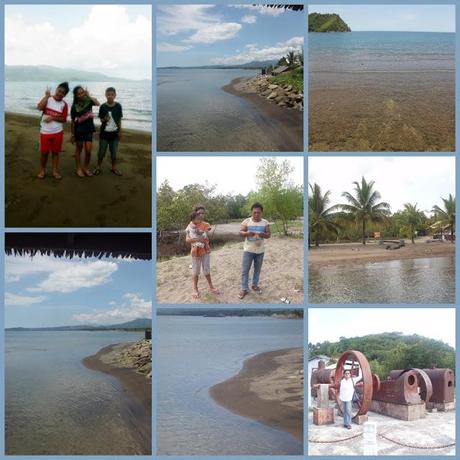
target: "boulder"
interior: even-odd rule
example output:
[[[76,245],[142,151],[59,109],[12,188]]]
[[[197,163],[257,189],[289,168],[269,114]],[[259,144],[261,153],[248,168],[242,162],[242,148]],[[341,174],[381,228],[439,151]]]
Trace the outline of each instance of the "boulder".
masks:
[[[268,87],[269,89],[273,90],[278,88],[278,85],[274,84],[269,84]]]
[[[278,95],[279,94],[275,91],[271,92],[267,97],[269,99],[273,99],[277,97]]]

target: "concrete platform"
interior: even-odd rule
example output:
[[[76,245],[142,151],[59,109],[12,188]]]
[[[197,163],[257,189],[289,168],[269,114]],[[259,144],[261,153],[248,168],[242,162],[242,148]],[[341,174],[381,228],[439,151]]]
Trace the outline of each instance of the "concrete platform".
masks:
[[[455,411],[439,412],[427,413],[425,418],[413,421],[403,421],[372,412],[368,413],[370,421],[375,422],[377,426],[377,449],[378,455],[409,455],[418,457],[427,456],[436,456],[455,455],[455,446],[438,449],[419,449],[399,445],[393,441],[414,446],[430,446],[434,447],[446,445],[455,442]],[[313,456],[318,455],[328,456],[351,455],[363,455],[364,451],[363,436],[363,426],[352,424],[352,430],[343,429],[343,418],[337,415],[334,425],[316,426],[312,424],[312,411],[308,415],[308,454]],[[348,438],[359,435],[349,440],[341,441],[339,440]],[[385,435],[389,440],[385,439],[379,435]],[[309,441],[322,441],[320,444]]]

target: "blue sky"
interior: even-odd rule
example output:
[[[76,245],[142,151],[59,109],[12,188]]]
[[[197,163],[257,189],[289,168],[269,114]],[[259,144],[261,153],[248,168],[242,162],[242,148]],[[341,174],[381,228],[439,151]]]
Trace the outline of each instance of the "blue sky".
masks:
[[[141,317],[151,317],[151,293],[153,280],[151,262],[108,258],[97,259],[93,258],[84,259],[78,258],[68,259],[37,255],[32,258],[28,256],[5,256],[5,327],[33,327],[87,324],[115,324]]]
[[[119,77],[138,79],[151,78],[152,17],[151,6],[147,5],[128,6],[121,5],[8,5],[5,8],[5,61],[7,65],[49,65],[79,69],[89,71],[96,71]]]
[[[455,6],[450,5],[366,5],[310,5],[307,12],[330,13],[337,13],[350,27],[354,31],[414,31],[437,32],[455,32]]]
[[[187,66],[221,64],[239,64],[256,60],[279,59],[289,51],[301,49],[305,25],[305,13],[248,5],[227,6],[221,5],[159,5],[157,9],[157,58],[159,67],[172,66]]]

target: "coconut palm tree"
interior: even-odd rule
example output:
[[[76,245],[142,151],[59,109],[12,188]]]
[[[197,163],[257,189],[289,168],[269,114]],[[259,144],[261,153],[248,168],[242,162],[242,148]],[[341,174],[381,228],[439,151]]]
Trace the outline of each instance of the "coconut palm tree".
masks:
[[[341,193],[349,203],[338,205],[345,215],[353,219],[357,223],[362,224],[362,242],[365,246],[366,228],[367,222],[382,222],[386,220],[390,213],[390,205],[385,202],[378,202],[381,197],[379,192],[373,189],[374,185],[374,181],[367,182],[362,176],[361,183],[354,181],[354,194],[347,192]]]
[[[413,204],[409,203],[404,204],[404,209],[401,214],[402,222],[409,227],[410,234],[411,240],[413,244],[415,243],[414,238],[416,229],[422,222],[424,216],[422,211],[417,208],[417,203]]]
[[[313,185],[309,184],[310,190],[311,192],[308,199],[309,211],[309,233],[314,236],[315,246],[319,246],[319,239],[322,231],[328,231],[337,234],[340,227],[334,220],[337,214],[337,210],[336,206],[328,207],[330,200],[330,190],[323,194],[319,185],[315,183]]]
[[[294,68],[296,64],[295,65],[296,56],[294,51],[289,51],[286,57],[286,60],[289,68],[292,69]]]
[[[437,222],[435,223],[443,227],[450,227],[451,240],[452,244],[454,242],[455,224],[455,197],[450,194],[447,199],[441,198],[444,205],[444,210],[437,205],[433,206],[432,211],[434,214]]]

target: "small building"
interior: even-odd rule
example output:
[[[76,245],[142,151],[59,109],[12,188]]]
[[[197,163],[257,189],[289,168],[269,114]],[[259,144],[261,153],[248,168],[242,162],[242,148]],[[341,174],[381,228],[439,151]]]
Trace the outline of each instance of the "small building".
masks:
[[[287,66],[279,66],[274,69],[273,68],[272,72],[271,72],[273,76],[276,76],[289,70],[289,67]]]

